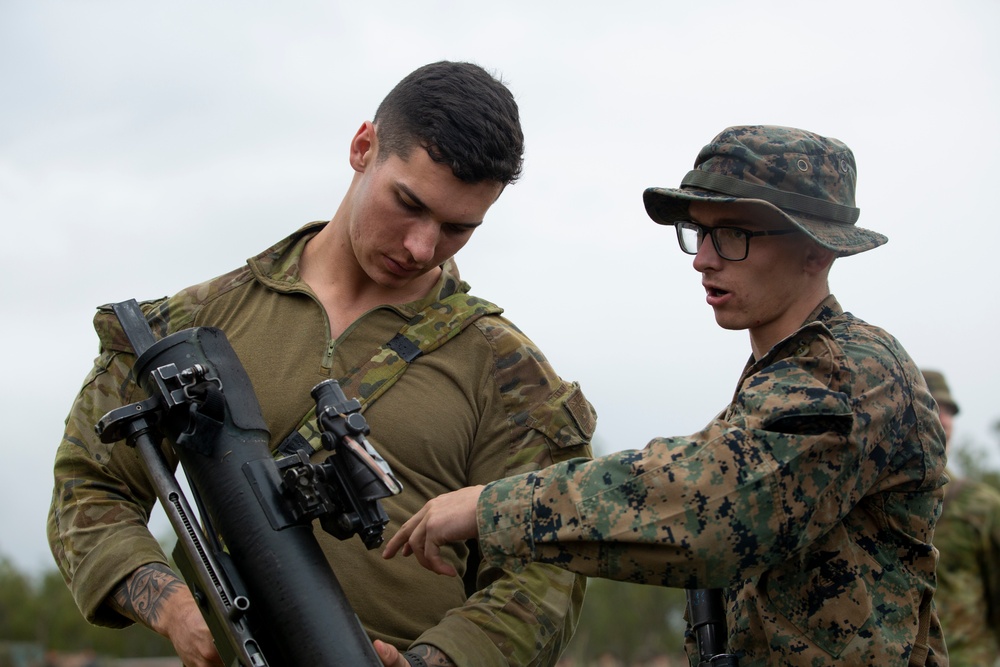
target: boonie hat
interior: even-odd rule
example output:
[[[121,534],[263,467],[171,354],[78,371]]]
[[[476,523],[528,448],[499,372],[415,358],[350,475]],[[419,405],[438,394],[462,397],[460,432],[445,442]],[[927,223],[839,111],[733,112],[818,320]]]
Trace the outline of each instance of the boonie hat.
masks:
[[[856,164],[852,151],[842,142],[796,128],[755,125],[728,127],[700,151],[693,169],[682,180],[680,188],[648,188],[642,195],[647,212],[656,223],[671,224],[689,218],[688,205],[695,200],[718,202],[751,201],[779,211],[787,220],[821,245],[844,257],[875,248],[887,242],[885,235],[855,226],[861,211],[855,206]]]
[[[921,370],[930,392],[938,404],[943,407],[949,407],[953,413],[957,415],[959,411],[959,407],[952,397],[950,391],[949,387],[942,373],[934,370]]]

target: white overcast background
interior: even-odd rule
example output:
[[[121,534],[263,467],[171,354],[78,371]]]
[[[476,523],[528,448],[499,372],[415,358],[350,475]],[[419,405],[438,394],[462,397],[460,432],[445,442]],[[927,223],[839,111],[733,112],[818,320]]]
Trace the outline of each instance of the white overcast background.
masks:
[[[91,321],[95,305],[115,301],[158,297],[230,270],[308,221],[331,218],[351,178],[348,141],[394,83],[421,64],[443,59],[475,61],[505,79],[519,101],[527,148],[523,179],[505,192],[457,260],[474,293],[496,302],[542,348],[563,377],[580,381],[599,414],[597,451],[643,447],[652,437],[693,433],[727,403],[749,350],[747,334],[718,330],[689,257],[680,253],[672,230],[650,222],[640,200],[644,187],[678,185],[701,147],[726,126],[758,123],[798,126],[843,140],[856,152],[860,225],[887,234],[887,246],[834,264],[831,287],[846,309],[896,335],[921,366],[944,370],[961,407],[955,438],[981,443],[985,465],[1000,467],[1000,452],[991,426],[1000,416],[997,399],[1000,239],[996,202],[1000,151],[1000,1],[887,2],[593,1],[422,2],[1,0],[0,5],[0,222],[4,250],[0,338],[0,416],[4,429],[0,490],[0,553],[32,572],[53,566],[44,537],[53,458],[68,410],[98,348]]]

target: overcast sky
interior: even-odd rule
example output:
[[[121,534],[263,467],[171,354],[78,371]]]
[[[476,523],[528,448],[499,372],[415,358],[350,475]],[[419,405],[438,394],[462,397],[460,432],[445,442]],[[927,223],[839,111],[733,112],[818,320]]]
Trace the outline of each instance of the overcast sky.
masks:
[[[348,141],[393,84],[419,65],[442,59],[475,61],[504,78],[519,102],[527,144],[524,177],[506,191],[457,260],[474,293],[494,301],[539,344],[563,377],[580,381],[599,414],[598,451],[643,447],[651,437],[693,433],[727,403],[750,350],[746,333],[718,330],[689,257],[679,252],[672,230],[651,223],[641,204],[644,187],[677,186],[701,147],[726,126],[759,123],[799,126],[846,142],[858,157],[860,225],[888,235],[886,247],[835,263],[830,285],[847,310],[896,334],[920,365],[944,370],[961,407],[955,437],[983,444],[989,466],[1000,467],[1000,453],[990,427],[997,419],[1000,235],[995,203],[1000,107],[999,2],[673,2],[347,2],[2,0],[0,10],[0,228],[7,256],[3,294],[1,418],[6,428],[0,483],[0,553],[31,570],[52,566],[43,531],[51,490],[51,465],[67,411],[97,351],[92,309],[100,303],[164,296],[235,267],[308,221],[331,218],[349,182]]]

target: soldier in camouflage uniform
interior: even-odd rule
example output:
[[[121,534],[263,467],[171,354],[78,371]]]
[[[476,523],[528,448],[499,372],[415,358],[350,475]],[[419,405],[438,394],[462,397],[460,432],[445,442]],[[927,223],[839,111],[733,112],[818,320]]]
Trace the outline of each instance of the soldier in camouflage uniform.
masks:
[[[940,554],[938,569],[938,585],[934,599],[947,643],[952,667],[979,667],[1000,664],[1000,492],[987,484],[957,477],[949,470],[950,481],[946,488],[944,506],[935,531],[934,544]],[[946,437],[950,444],[953,419],[959,412],[959,408],[942,373],[924,369],[923,373],[932,394],[937,402]]]
[[[382,501],[390,519],[387,535],[429,499],[447,491],[545,467],[559,461],[589,456],[596,415],[576,384],[561,379],[533,343],[492,305],[470,295],[450,257],[465,245],[502,189],[520,174],[523,145],[517,107],[508,89],[476,65],[440,62],[419,69],[404,79],[353,137],[348,157],[355,176],[332,221],[309,224],[232,272],[142,307],[158,338],[194,326],[216,326],[224,331],[251,378],[275,448],[314,405],[309,389],[326,378],[339,379],[348,395],[362,396],[373,443],[405,487],[403,493]],[[138,620],[170,638],[188,667],[219,663],[211,638],[188,590],[167,567],[167,559],[145,525],[155,499],[135,452],[123,443],[102,444],[93,427],[107,411],[143,398],[129,373],[135,359],[114,316],[104,307],[95,317],[101,352],[70,413],[55,463],[55,485],[47,529],[53,553],[84,615],[94,623],[118,628]],[[350,601],[387,665],[552,665],[573,633],[584,593],[585,578],[541,563],[516,574],[484,562],[470,598],[462,581],[444,581],[412,562],[387,563],[357,540],[338,541],[317,528],[317,535]],[[404,363],[385,345],[405,328],[411,341],[432,333],[446,341],[436,350],[415,357],[383,396],[385,367]],[[466,545],[455,545],[444,556],[460,571],[469,563]]]
[[[449,494],[430,502],[387,543],[383,556],[414,553],[428,567],[442,573],[454,573],[439,557],[440,545],[477,534],[486,559],[512,568],[542,561],[592,576],[682,588],[726,588],[728,643],[743,665],[946,665],[947,654],[932,603],[937,555],[930,542],[944,492],[945,436],[921,374],[902,346],[888,333],[844,311],[829,290],[828,275],[833,259],[872,249],[887,241],[883,235],[855,226],[855,157],[844,143],[801,130],[769,126],[727,128],[704,148],[679,189],[650,188],[643,194],[647,212],[657,223],[674,225],[682,250],[691,254],[719,326],[749,331],[752,352],[729,405],[700,431],[689,436],[656,438],[641,450],[627,450],[589,462],[576,461]]]

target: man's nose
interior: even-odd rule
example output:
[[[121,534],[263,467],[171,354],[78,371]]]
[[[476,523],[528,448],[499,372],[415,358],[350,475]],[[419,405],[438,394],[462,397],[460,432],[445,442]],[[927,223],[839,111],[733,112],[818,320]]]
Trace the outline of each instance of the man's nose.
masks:
[[[415,262],[423,264],[433,259],[439,235],[439,226],[434,221],[421,221],[412,226],[408,232],[404,242],[404,246],[410,254]]]
[[[702,272],[706,269],[717,269],[724,260],[719,255],[715,248],[710,235],[706,234],[701,240],[700,245],[693,261],[693,266],[697,272]]]

